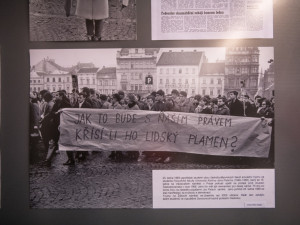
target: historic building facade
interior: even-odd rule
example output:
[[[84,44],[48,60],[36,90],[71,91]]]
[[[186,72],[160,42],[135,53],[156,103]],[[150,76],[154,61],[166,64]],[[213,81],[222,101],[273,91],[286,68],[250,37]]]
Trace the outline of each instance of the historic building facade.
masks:
[[[43,73],[34,71],[32,70],[30,73],[30,91],[34,91],[39,92],[44,89]]]
[[[223,60],[222,62],[210,63],[203,63],[202,66],[200,73],[199,82],[199,94],[203,96],[205,95],[209,95],[211,97],[216,97],[219,95],[224,95],[224,85],[225,67],[225,63]]]
[[[101,95],[102,94],[110,95],[117,92],[118,91],[117,86],[117,80],[116,71],[116,67],[104,67],[98,71],[97,74],[97,89]]]
[[[69,72],[62,71],[56,70],[58,71],[54,71],[51,73],[44,74],[44,89],[48,90],[51,92],[55,92],[61,90],[66,90],[68,94],[69,93],[72,91],[72,80]]]
[[[117,89],[122,90],[126,92],[131,92],[141,94],[146,94],[156,89],[155,85],[156,83],[156,67],[157,57],[159,50],[158,48],[124,48],[117,52],[117,66],[116,70],[117,84]],[[146,80],[147,76],[151,78],[153,84],[146,84]]]
[[[67,92],[71,92],[72,90],[72,83],[71,76],[69,71],[73,69],[74,68],[65,68],[55,63],[55,60],[47,58],[45,58],[39,62],[34,66],[31,68],[30,79],[30,90],[32,91],[36,91],[38,92],[44,89],[49,91],[51,92],[55,92],[61,90],[66,90]]]
[[[83,67],[85,68],[80,68],[76,73],[78,81],[78,86],[79,90],[84,87],[88,87],[97,90],[97,73],[99,69],[98,67],[89,68]]]
[[[253,97],[256,93],[258,88],[259,66],[259,58],[260,52],[257,47],[232,47],[226,49],[225,64],[225,79],[224,90],[225,94],[231,91],[238,91],[239,93],[243,92],[243,94],[247,94]]]
[[[162,89],[167,94],[171,94],[172,89],[176,89],[179,91],[185,91],[189,97],[199,93],[199,76],[201,69],[202,63],[206,60],[205,57],[204,52],[193,50],[195,51],[184,51],[176,52],[174,51],[162,52],[157,64],[157,78],[156,89]]]

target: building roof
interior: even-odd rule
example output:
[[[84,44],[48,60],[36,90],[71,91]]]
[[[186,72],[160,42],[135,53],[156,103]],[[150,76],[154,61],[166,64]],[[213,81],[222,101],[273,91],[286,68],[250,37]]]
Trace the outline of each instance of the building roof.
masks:
[[[53,61],[49,61],[47,62],[58,69],[56,70],[64,71],[68,71],[69,69],[70,68],[65,68],[57,64]]]
[[[43,75],[50,73],[53,73],[53,71],[61,71],[65,73],[70,71],[74,68],[72,67],[63,67],[57,64],[54,59],[51,59],[47,57],[43,59],[36,64],[32,66],[32,71],[44,73]]]
[[[96,68],[83,68],[79,69],[78,73],[96,73],[97,72],[99,68],[95,67]]]
[[[30,73],[30,78],[41,78],[41,77],[44,73],[32,71]]]
[[[37,72],[35,73],[39,76],[41,76],[48,75],[46,73],[42,72]]]
[[[67,71],[55,70],[53,71],[49,74],[58,75],[65,75],[70,73]]]
[[[158,66],[173,65],[182,65],[186,66],[193,65],[199,65],[204,54],[202,53],[204,52],[199,52],[195,51],[191,52],[183,52],[185,51],[178,52],[174,52],[171,51],[167,52],[163,52],[160,57],[157,64]]]
[[[225,74],[225,62],[218,62],[216,63],[203,63],[202,66],[200,73],[200,75],[204,75],[219,74]]]
[[[80,68],[95,68],[95,65],[92,63],[82,63],[78,62],[77,67]]]
[[[102,69],[98,71],[97,76],[98,78],[107,79],[116,79],[116,67],[103,67]]]

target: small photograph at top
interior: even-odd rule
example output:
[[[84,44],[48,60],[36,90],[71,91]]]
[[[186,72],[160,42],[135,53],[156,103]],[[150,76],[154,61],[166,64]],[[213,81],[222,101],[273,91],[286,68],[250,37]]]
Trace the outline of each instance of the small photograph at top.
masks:
[[[30,41],[100,41],[123,40],[137,40],[136,28],[137,26],[136,5],[136,0],[29,0],[29,7]]]

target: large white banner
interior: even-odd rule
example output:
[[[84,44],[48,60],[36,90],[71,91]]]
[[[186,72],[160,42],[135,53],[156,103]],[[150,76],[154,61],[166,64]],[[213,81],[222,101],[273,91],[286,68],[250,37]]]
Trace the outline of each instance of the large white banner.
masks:
[[[151,0],[151,7],[152,35],[152,40],[166,40],[211,39],[225,39],[248,38],[273,38],[273,0]]]
[[[188,113],[174,112],[137,111],[121,110],[87,109],[64,109],[61,114],[59,149],[64,150],[86,151],[91,150],[95,151],[99,150],[104,151],[160,151],[183,152],[200,154],[230,156],[264,157],[268,157],[270,144],[271,129],[267,121],[257,118]]]

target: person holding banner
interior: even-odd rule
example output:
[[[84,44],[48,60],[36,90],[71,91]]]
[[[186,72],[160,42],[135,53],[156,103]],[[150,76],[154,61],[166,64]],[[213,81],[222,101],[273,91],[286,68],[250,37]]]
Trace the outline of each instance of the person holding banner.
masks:
[[[110,109],[124,109],[120,104],[121,98],[119,94],[118,93],[114,93],[116,94],[113,94],[112,99],[112,105],[111,103]],[[123,156],[122,152],[120,151],[112,151],[110,155],[109,156],[110,159],[115,160],[120,160]]]
[[[245,115],[248,117],[254,117],[258,116],[256,114],[256,108],[255,104],[250,101],[250,97],[248,95],[244,95],[244,100],[245,104],[244,102],[245,108]]]
[[[261,104],[261,107],[259,111],[258,112],[258,116],[266,118],[274,118],[274,113],[271,107],[271,102],[268,100],[264,99]]]
[[[212,110],[210,106],[210,102],[208,98],[207,97],[203,97],[203,99],[202,97],[199,103],[199,109],[197,111],[198,113],[205,114],[212,114]]]
[[[97,95],[95,89],[92,89],[91,87],[90,92],[90,98],[93,104],[92,106],[94,106],[91,108],[101,108],[101,106],[102,106],[100,101],[98,100]]]
[[[114,95],[113,93],[112,99],[112,103],[110,107],[110,109],[124,109],[120,104],[121,98],[119,94],[115,93]]]
[[[76,107],[74,106],[78,104],[78,97],[79,91],[77,89],[73,89],[71,94],[70,95],[70,102],[72,107]]]
[[[82,92],[78,94],[78,104],[73,108],[92,108],[92,106],[87,99],[86,101],[87,97],[86,93]],[[73,153],[72,151],[67,151],[68,161],[63,165],[71,165],[75,164]],[[77,151],[76,153],[76,157],[78,160],[79,161],[84,161],[86,158],[87,152],[85,151]]]
[[[132,93],[128,93],[126,97],[128,103],[125,108],[125,109],[130,110],[140,110],[140,109],[137,103],[137,99],[135,95]]]
[[[132,93],[128,93],[126,97],[128,103],[125,107],[126,110],[140,110],[140,109],[137,103],[137,97]],[[138,151],[140,152],[132,151],[128,151],[127,154],[128,155],[130,159],[136,159],[143,154],[141,153],[143,152]]]
[[[90,88],[86,87],[83,87],[82,89],[82,93],[84,93],[85,97],[85,101],[89,103],[92,107],[93,108],[97,108],[97,105],[93,101],[90,96],[91,95]]]
[[[179,112],[180,110],[180,105],[179,107],[181,100],[182,99],[180,99],[178,90],[174,89],[171,91],[171,95],[174,103],[174,107],[173,107],[172,111]]]
[[[155,102],[153,106],[153,111],[167,111],[167,106],[165,102],[164,101],[165,94],[163,90],[158,90],[156,93]]]
[[[218,104],[217,102],[218,108],[215,114],[220,115],[230,115],[230,111],[228,107],[226,105],[226,98],[224,97],[220,97],[222,98],[218,98]]]
[[[152,110],[154,103],[155,99],[154,96],[150,95],[148,97],[147,95],[147,100],[146,101],[148,108],[148,110]]]
[[[179,94],[180,101],[179,104],[179,111],[182,112],[190,112],[190,107],[191,107],[189,99],[187,97],[187,93],[185,91],[181,91]]]
[[[230,115],[235,116],[244,116],[244,110],[243,103],[239,100],[237,99],[238,93],[237,91],[232,91],[230,92],[229,93],[230,100],[229,103]]]
[[[111,104],[106,100],[108,99],[107,95],[101,94],[100,97],[101,109],[107,109],[111,108]]]
[[[153,111],[169,111],[166,109],[168,109],[167,105],[164,100],[165,100],[165,94],[163,90],[157,90],[155,99],[156,101],[153,106]],[[157,154],[158,158],[154,161],[157,162],[162,162],[167,163],[171,162],[172,158],[169,152],[157,152]]]

